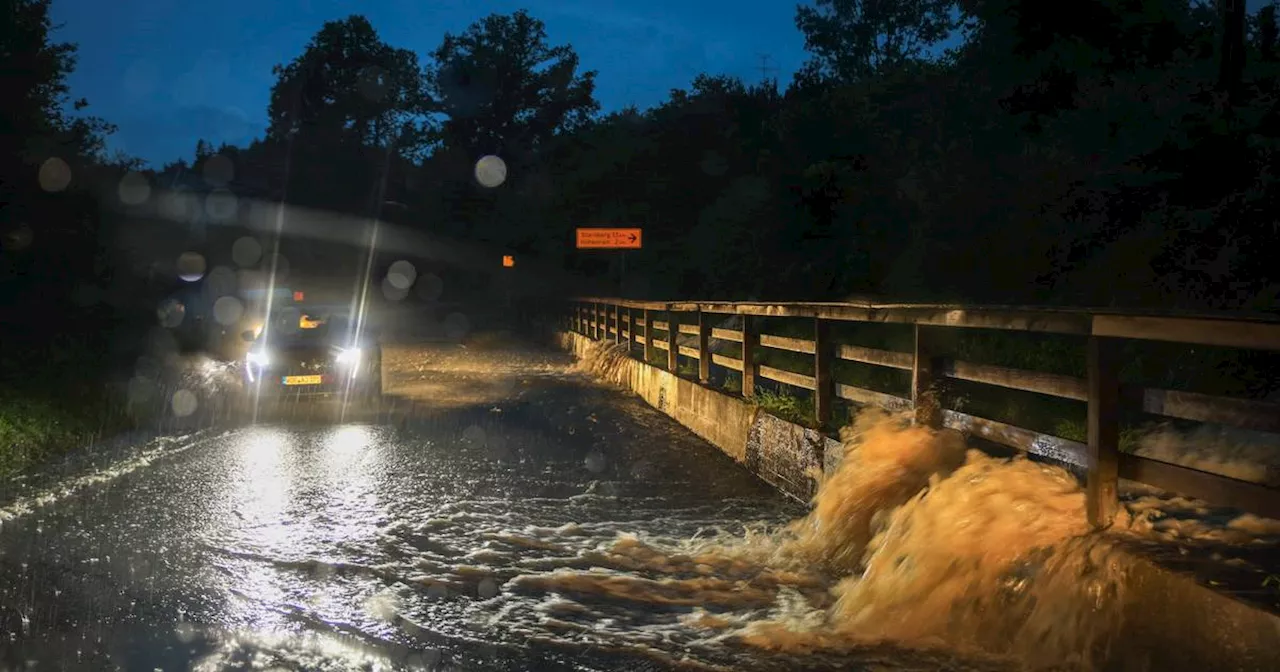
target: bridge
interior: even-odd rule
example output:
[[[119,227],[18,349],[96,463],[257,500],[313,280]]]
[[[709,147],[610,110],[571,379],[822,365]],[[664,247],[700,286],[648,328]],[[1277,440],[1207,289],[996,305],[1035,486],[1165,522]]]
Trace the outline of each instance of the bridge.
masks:
[[[86,461],[24,480],[0,501],[0,562],[10,580],[0,587],[0,627],[12,635],[4,663],[63,660],[71,649],[90,667],[168,669],[194,658],[211,670],[258,658],[342,670],[375,662],[402,669],[703,669],[748,670],[864,666],[1009,668],[1003,655],[1051,663],[1098,654],[1119,668],[1271,669],[1277,648],[1274,525],[1241,514],[1275,515],[1274,483],[1157,458],[1125,444],[1127,412],[1276,433],[1275,400],[1223,394],[1223,386],[1153,385],[1126,375],[1132,342],[1240,353],[1278,349],[1280,325],[1265,319],[1008,308],[865,304],[650,302],[588,297],[464,308],[475,331],[461,340],[440,333],[405,305],[383,316],[385,398],[379,406],[326,419],[324,406],[298,405],[252,425],[196,424],[145,444],[89,451]],[[995,396],[1032,394],[1081,406],[1083,438],[981,410],[975,393],[957,405],[957,383],[980,385]],[[972,456],[947,479],[914,430],[966,435],[971,445],[998,456],[1020,453],[1069,470],[1011,470]],[[915,425],[891,436],[870,475],[856,437],[834,438],[853,410],[869,406],[889,408]],[[982,351],[962,337],[992,333],[1081,359],[1046,372],[988,355],[1017,349],[1005,339]],[[1162,535],[1093,531],[1138,505],[1171,508]],[[1134,499],[1136,483],[1182,495]],[[817,491],[845,466],[844,492]],[[975,474],[989,479],[986,489],[966,490]],[[940,651],[918,647],[922,640],[955,645]]]
[[[1126,341],[1280,352],[1280,321],[1262,317],[1144,314],[1111,311],[911,304],[660,302],[585,297],[572,303],[562,321],[564,327],[591,339],[640,344],[642,361],[653,362],[655,350],[663,350],[666,371],[679,376],[684,361],[696,363],[696,373],[688,377],[709,385],[714,367],[738,373],[740,397],[754,398],[760,378],[811,394],[816,425],[826,426],[834,419],[836,400],[912,412],[916,423],[935,428],[946,427],[1082,471],[1088,495],[1088,519],[1097,527],[1106,527],[1117,512],[1118,482],[1120,478],[1265,516],[1280,519],[1280,491],[1271,487],[1120,451],[1121,418],[1132,411],[1181,420],[1280,433],[1280,402],[1121,384],[1122,347]],[[1088,439],[1082,442],[947,408],[938,389],[944,381],[962,381],[1085,403]],[[1085,378],[964,360],[948,352],[947,331],[998,331],[1017,336],[1054,335],[1076,340],[1084,357]],[[832,370],[836,362],[850,362],[909,373],[909,394],[897,395],[841,382]],[[860,338],[876,340],[875,328],[906,327],[910,334],[909,350],[874,348],[842,340],[836,332],[845,325],[873,326]],[[808,373],[760,363],[761,349],[805,354]],[[777,330],[798,327],[811,336],[801,338],[762,331],[766,322]],[[738,329],[716,326],[727,318],[736,318]],[[722,344],[731,344],[736,355],[724,354]],[[691,345],[681,344],[681,335],[689,337]],[[810,458],[821,465],[821,454]]]

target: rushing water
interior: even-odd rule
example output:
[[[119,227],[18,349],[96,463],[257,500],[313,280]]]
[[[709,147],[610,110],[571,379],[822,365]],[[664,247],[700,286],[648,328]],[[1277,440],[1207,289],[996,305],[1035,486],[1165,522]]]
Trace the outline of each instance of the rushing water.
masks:
[[[397,383],[428,401],[363,425],[277,422],[148,447],[123,467],[7,503],[0,516],[1,625],[10,638],[0,663],[81,669],[696,669],[998,669],[1018,667],[1160,666],[1161,654],[1140,626],[1161,623],[1139,611],[1175,607],[1180,597],[1137,596],[1155,592],[1111,538],[1090,534],[1083,520],[1083,493],[1066,471],[1023,460],[998,460],[967,449],[958,436],[908,426],[895,417],[869,413],[845,431],[846,456],[839,470],[824,481],[812,508],[794,505],[655,411],[618,393],[566,374],[563,364],[524,354],[486,356],[462,353],[412,357]],[[1140,535],[1153,528],[1148,516],[1125,515],[1117,526]],[[596,372],[618,371],[615,360],[586,362]]]

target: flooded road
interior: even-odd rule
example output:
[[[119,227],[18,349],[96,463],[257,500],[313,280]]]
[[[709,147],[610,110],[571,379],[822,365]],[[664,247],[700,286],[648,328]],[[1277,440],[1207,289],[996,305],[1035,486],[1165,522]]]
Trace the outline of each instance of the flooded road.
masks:
[[[44,493],[19,493],[0,513],[2,663],[15,669],[522,669],[614,669],[623,659],[642,670],[690,666],[678,623],[693,607],[616,599],[599,603],[543,579],[568,568],[639,578],[607,550],[622,538],[674,545],[718,528],[740,534],[742,521],[790,519],[800,509],[644,404],[570,375],[563,355],[500,352],[480,357],[452,345],[387,353],[389,395],[381,412],[334,424],[320,403],[291,409],[282,417],[261,417],[260,424],[144,446],[136,458]],[[734,666],[732,653],[708,649],[700,659]]]
[[[1121,614],[1092,595],[1123,588],[1111,557],[1077,541],[1082,495],[1061,473],[1025,462],[1009,465],[974,455],[928,498],[910,498],[941,462],[960,458],[964,447],[876,426],[857,470],[842,470],[811,515],[643,402],[573,372],[568,355],[502,344],[387,347],[384,355],[387,396],[378,407],[341,409],[326,403],[289,404],[262,412],[256,424],[205,429],[120,450],[107,464],[8,488],[0,511],[0,669],[254,670],[606,670],[1011,669],[1015,650],[1036,649],[1075,669],[1062,655],[1103,641]],[[1027,548],[1064,544],[1071,551],[1004,571]],[[982,645],[964,648],[937,636],[958,632]],[[1034,579],[1059,592],[1024,590]],[[789,541],[778,532],[798,520]],[[964,628],[947,624],[963,613]]]

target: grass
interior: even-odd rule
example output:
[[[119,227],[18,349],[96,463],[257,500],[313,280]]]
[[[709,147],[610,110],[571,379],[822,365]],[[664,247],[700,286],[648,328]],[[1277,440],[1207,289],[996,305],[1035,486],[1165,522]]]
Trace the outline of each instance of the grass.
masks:
[[[789,421],[802,426],[812,427],[816,425],[814,408],[812,399],[808,397],[802,397],[792,394],[787,391],[773,391],[758,386],[753,401],[761,409],[781,419]]]
[[[93,374],[100,369],[101,359],[88,348],[64,344],[46,346],[46,352],[32,352],[22,360],[6,360],[0,368],[0,477],[12,476],[86,445],[105,432],[125,429],[129,424],[126,414],[116,411],[108,386],[95,382],[99,377]]]

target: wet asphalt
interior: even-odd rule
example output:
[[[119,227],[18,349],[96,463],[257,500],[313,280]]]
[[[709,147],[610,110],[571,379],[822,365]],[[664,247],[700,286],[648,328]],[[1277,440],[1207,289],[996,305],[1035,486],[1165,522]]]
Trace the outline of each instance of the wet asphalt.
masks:
[[[167,438],[123,437],[94,455],[0,489],[0,669],[170,670],[273,669],[481,669],[511,670],[670,669],[682,666],[550,629],[544,608],[555,595],[516,595],[509,581],[521,574],[573,566],[584,550],[630,533],[681,539],[712,526],[751,520],[784,521],[800,513],[796,506],[643,402],[569,371],[569,356],[534,346],[506,343],[469,347],[441,343],[385,347],[383,400],[374,405],[345,407],[334,401],[288,402],[206,427],[189,427]]]

